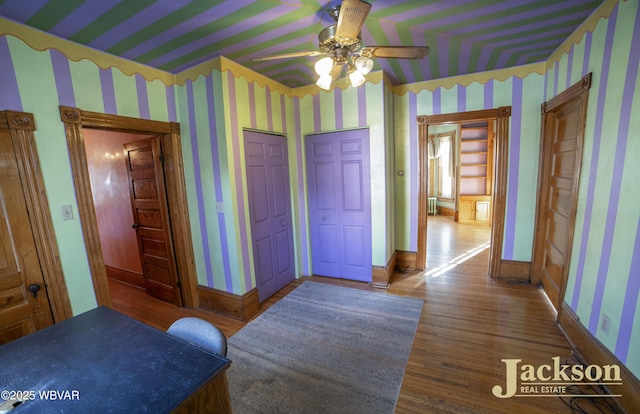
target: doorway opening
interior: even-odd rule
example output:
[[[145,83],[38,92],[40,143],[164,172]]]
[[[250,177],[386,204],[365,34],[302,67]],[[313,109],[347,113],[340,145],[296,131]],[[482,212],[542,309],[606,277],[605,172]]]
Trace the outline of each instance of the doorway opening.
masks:
[[[147,136],[157,136],[163,151],[164,176],[172,242],[175,252],[175,266],[177,270],[177,281],[181,290],[181,299],[184,306],[192,308],[198,307],[197,282],[186,195],[179,127],[177,123],[153,121],[91,112],[73,108],[60,106],[61,120],[64,122],[80,219],[97,303],[101,305],[112,307],[112,303],[107,273],[91,186],[87,155],[84,142],[85,129],[126,133]],[[126,205],[131,208],[130,203]]]
[[[437,234],[429,233],[427,256],[428,267],[426,275],[436,275],[453,267],[469,255],[489,248],[492,204],[493,180],[493,150],[496,120],[489,120],[429,125],[428,132],[429,177],[427,219],[429,227],[441,229]],[[445,226],[442,220],[451,220],[451,225]],[[447,257],[452,259],[442,261]]]
[[[419,158],[418,237],[416,259],[416,268],[423,271],[427,266],[427,242],[428,212],[435,213],[443,212],[454,220],[460,222],[490,224],[489,273],[490,277],[499,277],[504,227],[504,210],[506,199],[508,140],[508,125],[512,107],[502,107],[497,109],[418,117]],[[448,156],[445,162],[430,161],[430,155],[437,155],[436,147],[447,152]],[[433,175],[429,174],[430,168],[436,170]],[[432,135],[431,145],[429,139]]]

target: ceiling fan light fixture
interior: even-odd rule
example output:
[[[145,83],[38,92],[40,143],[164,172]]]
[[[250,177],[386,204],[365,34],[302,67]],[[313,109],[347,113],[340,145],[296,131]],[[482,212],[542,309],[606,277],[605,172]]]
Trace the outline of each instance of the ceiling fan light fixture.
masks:
[[[350,65],[349,70],[349,78],[350,82],[353,87],[358,87],[365,83],[366,80],[364,75],[358,70],[357,71],[356,67]]]
[[[332,76],[329,74],[325,75],[321,75],[318,80],[317,79],[316,85],[325,90],[329,90],[331,87],[332,80]]]
[[[322,77],[325,76],[330,75],[332,69],[334,64],[333,58],[328,56],[318,60],[315,64],[315,70],[318,75]]]
[[[354,64],[356,68],[362,75],[366,75],[371,72],[371,71],[373,67],[373,60],[370,59],[366,57],[359,56],[354,59]]]

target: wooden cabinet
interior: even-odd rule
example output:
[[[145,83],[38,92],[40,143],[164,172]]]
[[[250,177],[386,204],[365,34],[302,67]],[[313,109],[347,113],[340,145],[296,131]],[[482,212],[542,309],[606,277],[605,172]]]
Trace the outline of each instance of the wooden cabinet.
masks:
[[[491,215],[491,196],[485,195],[469,195],[465,196],[460,196],[459,200],[458,219],[459,222],[468,222],[489,223]]]

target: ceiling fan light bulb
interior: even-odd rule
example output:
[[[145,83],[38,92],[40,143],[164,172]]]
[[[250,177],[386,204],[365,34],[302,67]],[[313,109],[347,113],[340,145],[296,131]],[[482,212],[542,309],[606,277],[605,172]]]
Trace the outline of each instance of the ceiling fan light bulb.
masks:
[[[354,68],[349,71],[349,78],[350,82],[353,87],[358,87],[365,83],[366,80],[364,75],[358,70]]]
[[[354,63],[356,68],[362,75],[366,75],[371,72],[371,71],[373,67],[373,60],[370,59],[366,57],[365,57],[360,56],[355,59]]]
[[[315,65],[315,70],[318,75],[322,77],[330,74],[333,67],[333,59],[330,57],[325,57],[318,60]]]
[[[328,75],[323,75],[319,77],[318,81],[316,82],[317,86],[325,90],[329,90],[331,86],[332,80],[332,79],[331,75],[327,74]]]

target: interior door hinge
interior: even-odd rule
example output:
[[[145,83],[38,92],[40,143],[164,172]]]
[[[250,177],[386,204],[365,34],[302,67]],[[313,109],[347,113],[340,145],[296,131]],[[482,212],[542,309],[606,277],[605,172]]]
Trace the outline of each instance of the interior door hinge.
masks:
[[[161,163],[164,163],[164,155],[162,152],[159,157]]]

